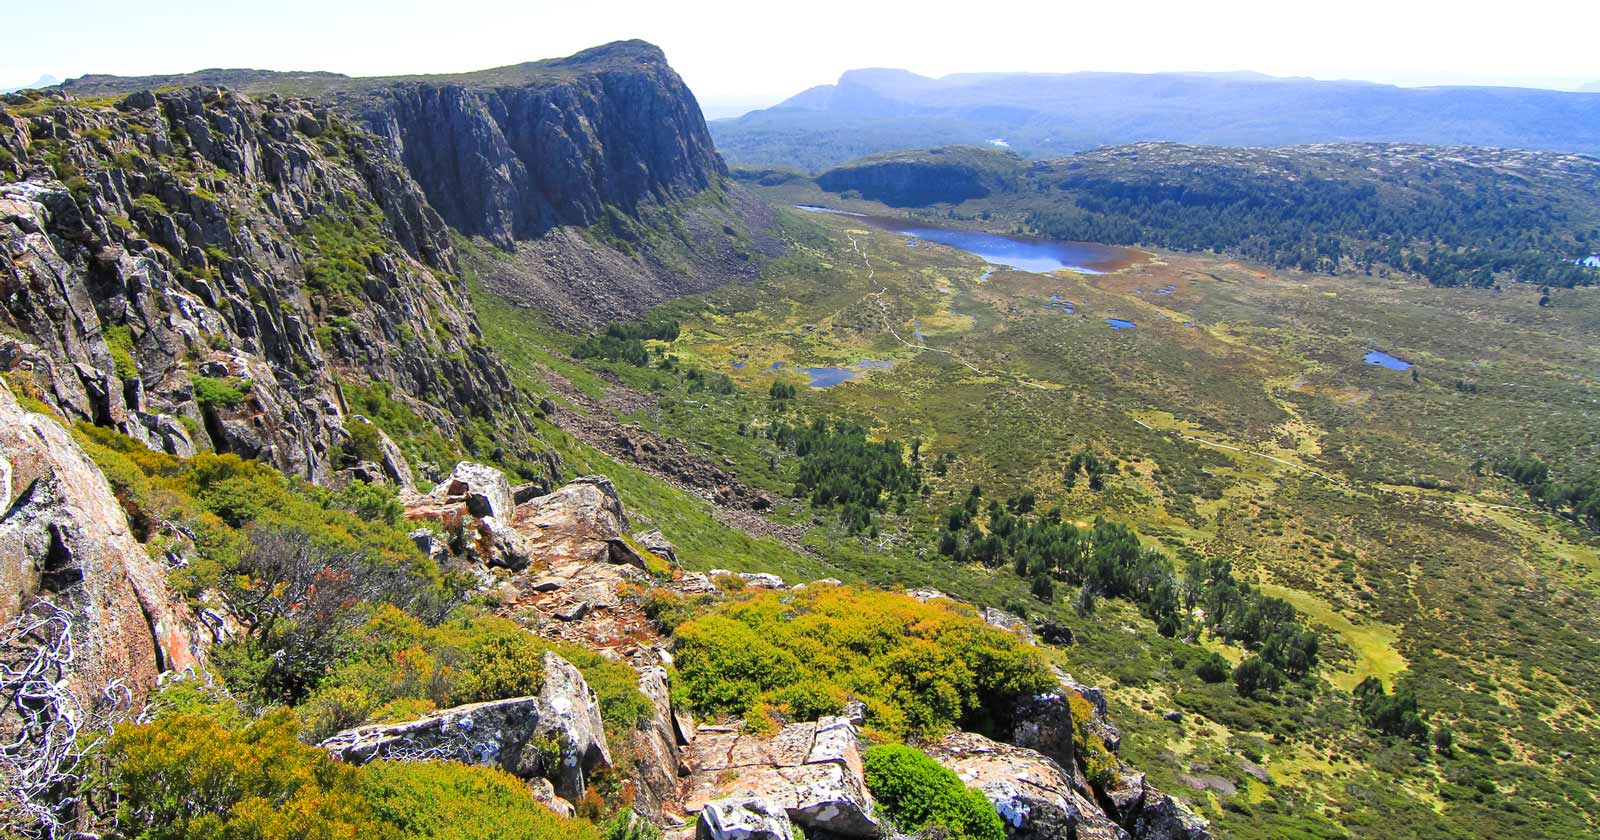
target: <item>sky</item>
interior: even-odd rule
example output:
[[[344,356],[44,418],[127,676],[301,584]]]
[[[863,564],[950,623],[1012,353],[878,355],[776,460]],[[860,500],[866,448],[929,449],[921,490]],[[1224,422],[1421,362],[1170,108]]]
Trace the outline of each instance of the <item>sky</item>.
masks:
[[[860,67],[898,67],[934,77],[958,72],[1191,71],[1253,70],[1274,75],[1379,81],[1397,84],[1493,84],[1571,89],[1600,80],[1594,33],[1600,32],[1600,3],[1592,0],[1455,0],[1251,0],[1095,2],[1017,0],[1007,3],[807,0],[780,4],[715,0],[607,0],[603,3],[532,0],[176,0],[18,0],[1,14],[0,88],[26,84],[46,74],[66,78],[91,73],[142,75],[218,67],[318,70],[364,75],[465,71],[563,55],[613,40],[641,38],[660,45],[713,119],[766,105]]]

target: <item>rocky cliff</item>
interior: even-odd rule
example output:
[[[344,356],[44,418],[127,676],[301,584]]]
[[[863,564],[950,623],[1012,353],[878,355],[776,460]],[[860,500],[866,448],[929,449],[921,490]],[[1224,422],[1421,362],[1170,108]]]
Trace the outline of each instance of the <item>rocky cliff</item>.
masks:
[[[333,101],[357,114],[367,127],[391,145],[443,218],[462,233],[484,236],[506,247],[516,240],[534,238],[559,225],[591,226],[604,220],[608,207],[634,217],[646,202],[666,202],[691,197],[709,188],[725,173],[694,98],[657,48],[641,42],[624,42],[591,49],[564,59],[528,65],[519,85],[497,81],[495,76],[477,73],[463,79],[401,81],[356,94],[336,94]]]
[[[9,98],[0,110],[0,369],[71,418],[115,428],[157,449],[185,456],[206,448],[262,459],[287,472],[323,482],[379,453],[351,438],[352,411],[341,386],[376,386],[443,434],[457,436],[471,422],[520,417],[508,378],[481,339],[444,223],[381,142],[317,103],[269,96],[256,100],[221,90],[191,88],[158,95],[137,93],[113,102]]]
[[[458,233],[492,242],[496,251],[474,269],[502,296],[543,310],[562,326],[588,328],[635,314],[672,297],[752,278],[763,256],[777,253],[771,210],[728,180],[695,98],[653,44],[627,40],[594,48],[567,57],[454,75],[354,78],[334,74],[215,70],[177,77],[83,77],[60,86],[75,95],[119,95],[154,86],[180,84],[231,84],[244,93],[306,95],[367,129],[422,189],[430,206]]]

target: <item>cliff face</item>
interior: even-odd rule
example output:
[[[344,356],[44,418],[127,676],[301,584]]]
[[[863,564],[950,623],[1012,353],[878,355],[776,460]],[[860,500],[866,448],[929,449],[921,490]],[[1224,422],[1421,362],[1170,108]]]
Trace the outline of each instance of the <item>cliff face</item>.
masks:
[[[607,205],[635,217],[643,203],[679,200],[707,190],[724,172],[695,99],[656,47],[628,42],[597,48],[550,65],[524,84],[414,81],[343,99],[372,131],[388,141],[444,219],[463,233],[484,236],[501,245],[538,236],[559,225],[591,226],[604,219]]]
[[[160,94],[136,93],[113,104],[11,99],[0,110],[0,308],[0,370],[74,419],[114,427],[156,449],[182,455],[206,448],[258,458],[321,483],[356,465],[341,384],[386,384],[411,411],[450,435],[475,418],[517,417],[509,379],[481,341],[443,222],[379,141],[314,103],[268,96],[258,101],[224,91],[195,89]]]

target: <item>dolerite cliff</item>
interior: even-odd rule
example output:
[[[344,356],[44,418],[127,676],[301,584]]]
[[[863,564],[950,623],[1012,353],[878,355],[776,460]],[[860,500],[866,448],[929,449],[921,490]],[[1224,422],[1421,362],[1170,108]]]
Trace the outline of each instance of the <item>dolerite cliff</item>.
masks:
[[[470,73],[437,76],[350,78],[331,74],[207,71],[182,77],[84,77],[61,86],[75,95],[118,95],[157,85],[228,81],[252,95],[290,91],[309,96],[368,130],[423,190],[430,206],[457,232],[489,244],[469,267],[502,297],[541,310],[563,327],[594,328],[678,296],[753,278],[764,257],[778,253],[772,210],[729,179],[694,98],[658,47],[639,41],[624,41],[589,49],[572,56]]]
[[[475,418],[519,423],[508,377],[481,339],[444,223],[380,141],[315,103],[269,96],[256,100],[221,90],[191,88],[163,94],[135,93],[113,103],[11,99],[0,107],[0,246],[0,367],[16,386],[48,402],[68,418],[112,427],[159,450],[185,456],[205,448],[268,461],[288,473],[327,483],[356,464],[349,431],[354,418],[340,385],[386,385],[410,410],[450,435]],[[404,481],[404,462],[384,440],[388,478]]]
[[[643,205],[686,199],[709,189],[726,173],[694,98],[658,48],[641,42],[625,42],[592,49],[571,57],[525,66],[526,82],[516,85],[494,83],[490,77],[458,83],[430,80],[402,81],[361,94],[336,95],[336,101],[356,112],[369,129],[389,142],[445,221],[465,234],[485,237],[507,248],[515,241],[535,238],[560,225],[591,226],[603,220],[608,206],[635,217]]]

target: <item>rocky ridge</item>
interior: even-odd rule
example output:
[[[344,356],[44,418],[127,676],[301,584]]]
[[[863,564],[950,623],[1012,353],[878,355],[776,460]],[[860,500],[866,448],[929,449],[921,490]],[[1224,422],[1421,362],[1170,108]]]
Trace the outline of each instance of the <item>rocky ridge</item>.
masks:
[[[459,436],[470,423],[496,418],[517,427],[525,425],[505,370],[482,342],[445,227],[414,183],[373,138],[316,103],[269,96],[258,101],[219,90],[185,89],[164,94],[133,93],[111,107],[8,101],[0,114],[0,252],[0,369],[70,418],[112,427],[155,449],[186,457],[207,449],[255,458],[320,483],[332,483],[340,471],[370,460],[389,480],[408,480],[389,442],[358,446],[343,384],[375,385],[442,434]]]

